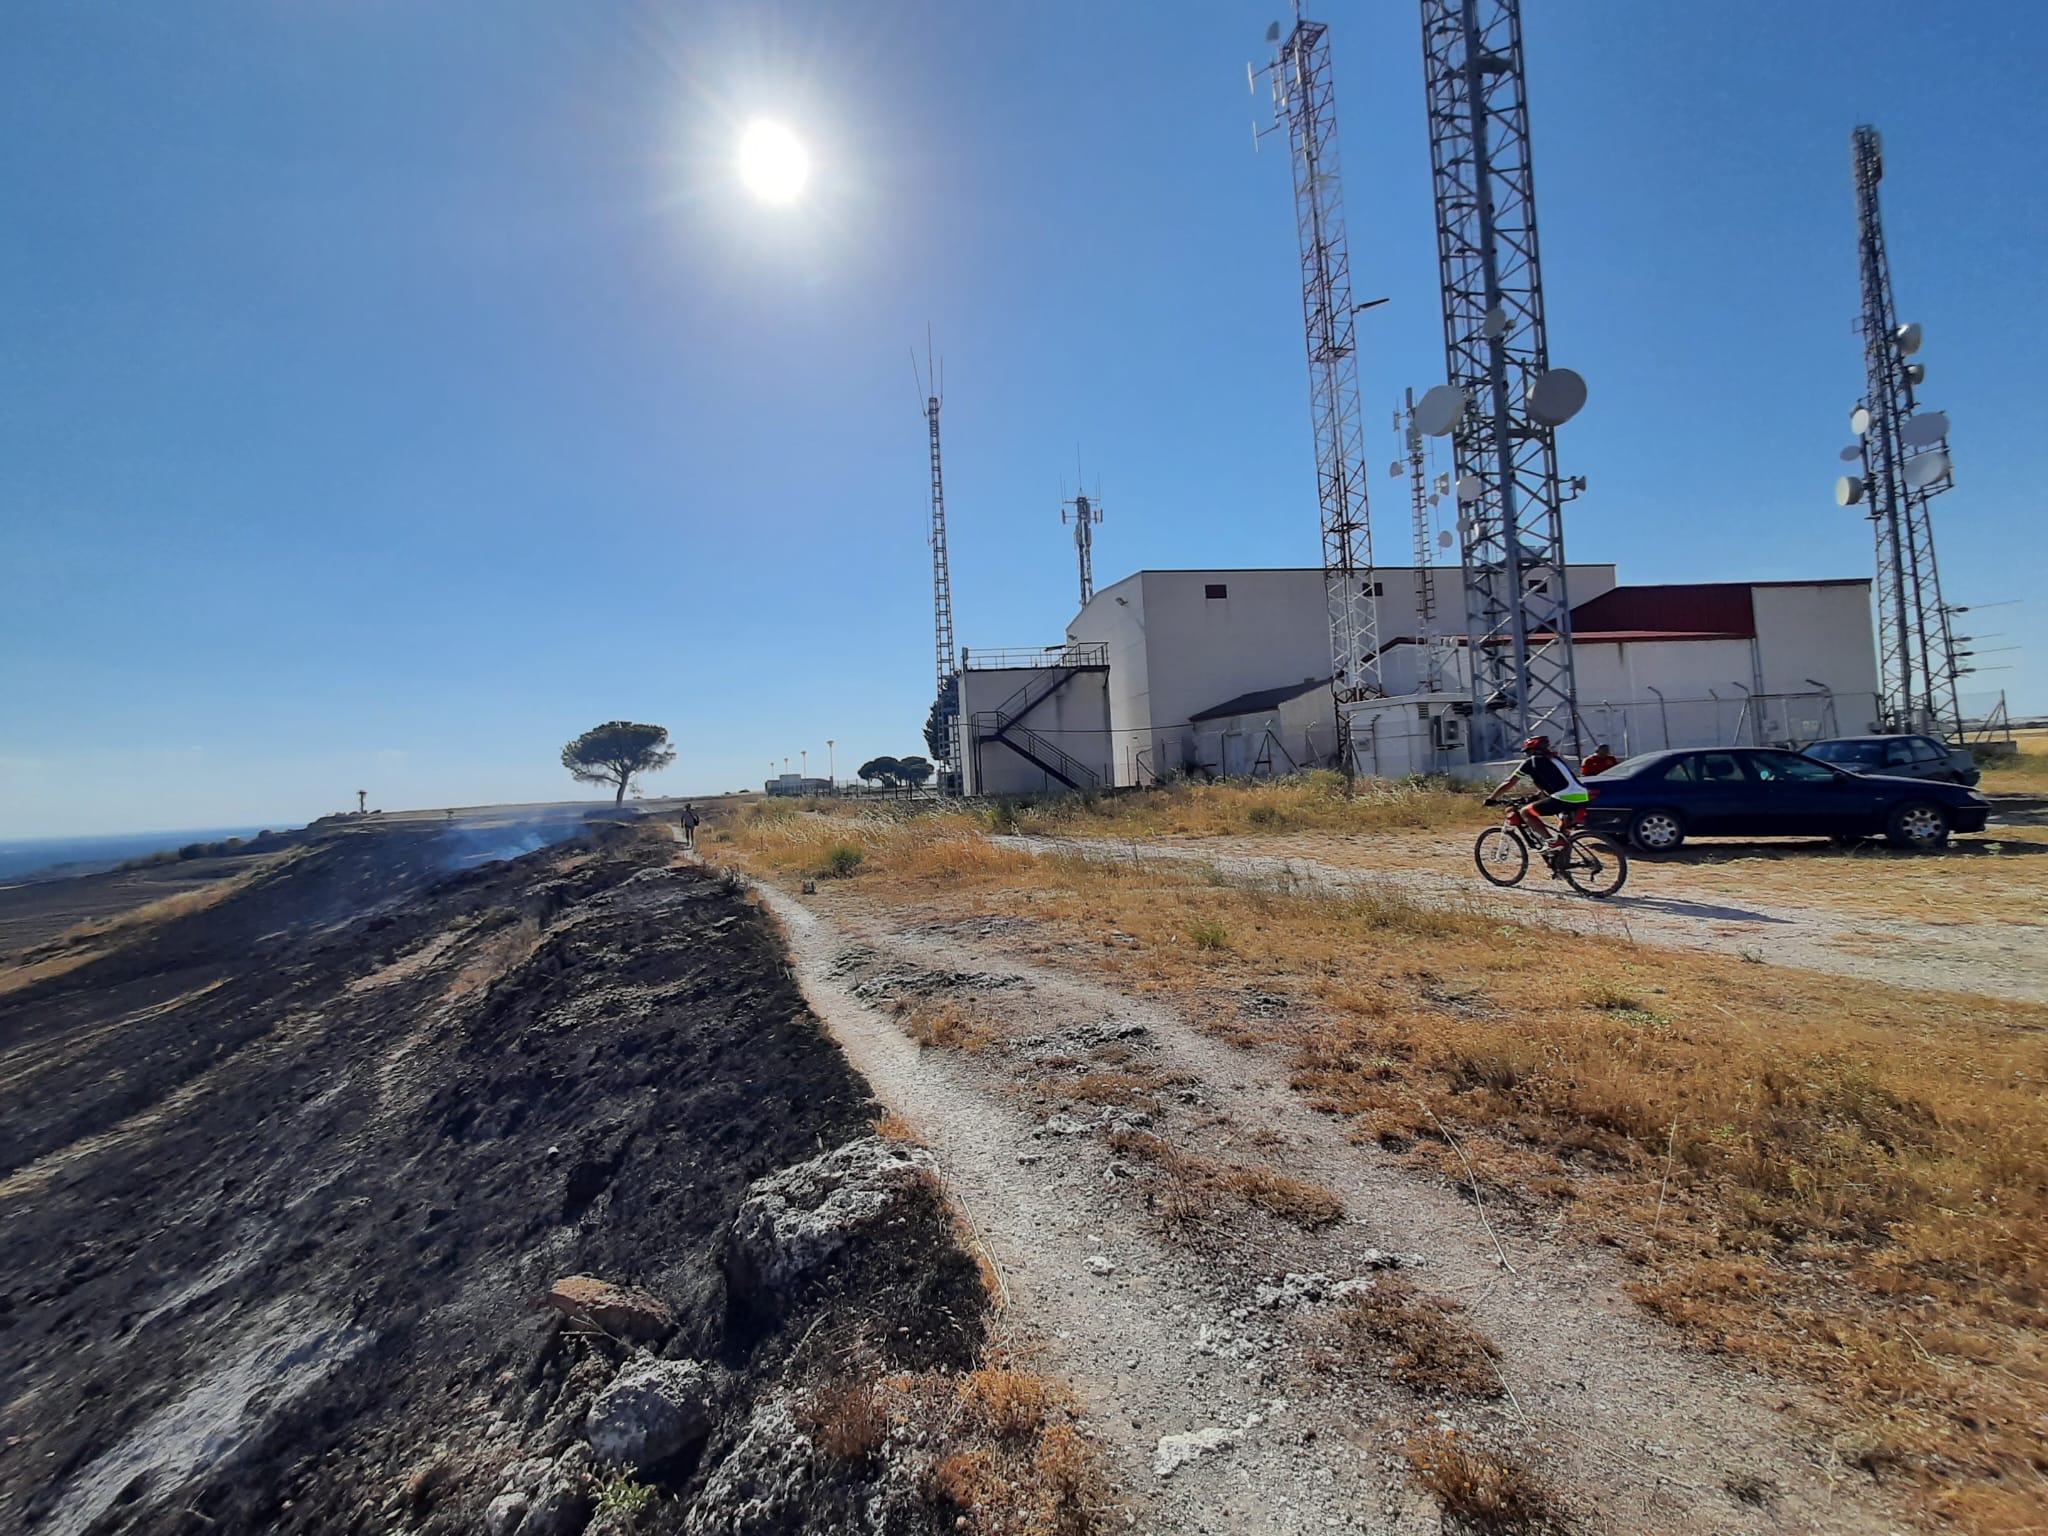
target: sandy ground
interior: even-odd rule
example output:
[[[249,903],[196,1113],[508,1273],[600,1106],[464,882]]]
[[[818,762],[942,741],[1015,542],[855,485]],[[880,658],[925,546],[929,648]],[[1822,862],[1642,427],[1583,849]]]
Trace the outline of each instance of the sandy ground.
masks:
[[[998,917],[935,924],[868,904],[842,886],[803,899],[761,888],[785,926],[805,996],[881,1099],[912,1121],[938,1153],[949,1187],[1005,1279],[1008,1326],[1075,1385],[1142,1531],[1224,1533],[1437,1532],[1440,1516],[1395,1455],[1406,1425],[1455,1425],[1549,1470],[1584,1530],[1632,1533],[1891,1532],[1906,1524],[1873,1504],[1869,1480],[1834,1464],[1826,1446],[1795,1425],[1792,1388],[1685,1353],[1621,1294],[1618,1265],[1550,1230],[1499,1225],[1506,1268],[1473,1207],[1457,1191],[1345,1138],[1338,1123],[1307,1108],[1291,1090],[1279,1054],[1229,1046],[1182,1013],[1028,957],[1029,933]],[[1197,1232],[1170,1235],[1146,1206],[1146,1173],[1119,1160],[1106,1136],[1128,1112],[1068,1100],[1034,1063],[1102,1055],[1105,1041],[1186,1083],[1149,1121],[1154,1131],[1206,1154],[1260,1160],[1340,1194],[1349,1217],[1317,1236],[1255,1211],[1217,1212]],[[1332,1346],[1333,1312],[1327,1304],[1261,1306],[1259,1288],[1291,1272],[1367,1276],[1390,1256],[1424,1290],[1459,1301],[1502,1349],[1500,1398],[1417,1398]],[[1005,1042],[978,1052],[922,1049],[904,1033],[888,999],[951,990],[1001,1019]],[[1158,1471],[1167,1438],[1207,1430],[1226,1443],[1168,1475]]]
[[[2031,828],[2002,840],[1960,843],[1946,855],[1922,858],[1872,851],[1847,854],[1807,842],[1723,844],[1678,859],[1635,860],[1625,890],[1607,901],[1588,901],[1534,867],[1522,886],[1504,891],[1481,880],[1471,859],[1471,834],[1362,837],[1325,834],[1130,840],[1010,838],[1005,843],[1039,852],[1062,850],[1098,857],[1208,861],[1234,873],[1330,884],[1383,882],[1448,901],[1480,903],[1523,921],[1743,956],[1751,960],[1904,986],[2048,1002],[2048,836]]]

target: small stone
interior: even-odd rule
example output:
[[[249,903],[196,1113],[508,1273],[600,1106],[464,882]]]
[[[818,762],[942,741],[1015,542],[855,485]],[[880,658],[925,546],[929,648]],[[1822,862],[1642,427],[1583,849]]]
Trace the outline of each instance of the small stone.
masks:
[[[586,1422],[586,1436],[593,1452],[601,1459],[643,1471],[671,1457],[708,1432],[713,1422],[711,1375],[705,1366],[693,1360],[660,1360],[643,1352],[628,1363],[591,1404]]]
[[[520,1493],[506,1493],[491,1501],[484,1514],[484,1526],[488,1536],[510,1536],[528,1512],[529,1502],[526,1496]]]
[[[1116,1268],[1115,1262],[1102,1254],[1095,1254],[1087,1257],[1084,1261],[1086,1267],[1092,1272],[1099,1275],[1106,1275],[1112,1273]]]
[[[1161,1478],[1169,1477],[1180,1468],[1206,1455],[1235,1446],[1238,1438],[1236,1432],[1224,1428],[1212,1427],[1200,1430],[1162,1437],[1157,1444],[1154,1461],[1155,1475]]]
[[[673,1313],[659,1298],[639,1289],[617,1285],[592,1276],[577,1275],[564,1278],[551,1287],[547,1303],[571,1317],[613,1336],[634,1342],[654,1342],[666,1337],[675,1327]]]

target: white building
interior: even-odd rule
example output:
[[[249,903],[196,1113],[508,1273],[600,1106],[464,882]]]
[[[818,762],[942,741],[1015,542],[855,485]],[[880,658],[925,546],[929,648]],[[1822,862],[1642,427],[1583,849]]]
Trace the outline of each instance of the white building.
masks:
[[[968,793],[1015,793],[1139,784],[1178,773],[1231,776],[1277,774],[1336,761],[1338,723],[1331,696],[1324,578],[1320,568],[1253,570],[1141,571],[1098,591],[1068,626],[1066,644],[1034,652],[963,652],[961,735],[964,785]],[[1618,753],[1742,741],[1796,743],[1869,729],[1877,718],[1878,684],[1867,580],[1619,586],[1612,564],[1569,567],[1582,741],[1607,741]],[[1367,770],[1391,775],[1469,767],[1464,722],[1471,705],[1463,654],[1464,597],[1459,566],[1381,568],[1376,573],[1384,698],[1347,707]],[[1424,578],[1433,583],[1438,688],[1432,692],[1420,598]]]

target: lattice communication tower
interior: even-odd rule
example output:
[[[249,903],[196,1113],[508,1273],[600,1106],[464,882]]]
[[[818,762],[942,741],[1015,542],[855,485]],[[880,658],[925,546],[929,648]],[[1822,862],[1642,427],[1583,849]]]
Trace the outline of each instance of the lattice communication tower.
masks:
[[[1555,429],[1584,403],[1584,383],[1570,370],[1550,368],[1541,286],[1519,0],[1420,0],[1449,394],[1426,394],[1419,407],[1425,430],[1452,432],[1473,698],[1472,758],[1479,761],[1507,756],[1525,735],[1544,734],[1577,750],[1578,728],[1562,520],[1566,491],[1557,469]]]
[[[1953,485],[1945,412],[1919,412],[1915,388],[1925,379],[1924,365],[1907,360],[1920,346],[1920,327],[1898,322],[1879,206],[1878,186],[1883,174],[1881,135],[1868,125],[1853,129],[1851,147],[1858,223],[1866,392],[1850,419],[1860,441],[1843,455],[1860,461],[1862,473],[1839,480],[1836,499],[1843,505],[1866,503],[1875,534],[1875,586],[1884,725],[1891,730],[1960,736],[1959,669],[1949,610],[1942,599],[1928,502]]]
[[[1333,689],[1338,705],[1381,696],[1377,613],[1362,413],[1358,395],[1355,311],[1348,251],[1342,207],[1333,85],[1327,25],[1298,16],[1283,41],[1276,26],[1267,35],[1279,48],[1268,69],[1276,126],[1285,126],[1291,150],[1312,417],[1316,446]],[[1347,727],[1342,755],[1345,767],[1354,766]]]
[[[928,357],[925,377],[931,381],[924,412],[929,431],[931,502],[929,541],[933,564],[936,682],[941,699],[957,673],[941,455],[940,418],[943,389]],[[947,759],[941,766],[942,781],[958,771],[960,760],[957,712],[949,715]]]
[[[1406,391],[1404,410],[1395,414],[1395,430],[1402,434],[1410,487],[1420,632],[1424,661],[1423,687],[1430,692],[1440,691],[1443,684],[1443,654],[1435,597],[1434,568],[1433,494],[1429,482],[1425,437],[1417,423],[1413,389]],[[1393,466],[1397,473],[1403,468],[1399,460]]]

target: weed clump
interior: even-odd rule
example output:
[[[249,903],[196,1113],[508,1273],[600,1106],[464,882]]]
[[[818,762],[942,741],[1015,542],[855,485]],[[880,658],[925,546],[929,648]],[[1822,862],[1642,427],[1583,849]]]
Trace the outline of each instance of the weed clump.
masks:
[[[833,878],[847,878],[853,875],[865,860],[865,851],[859,846],[850,842],[833,842],[826,848],[819,872],[821,876]]]
[[[1516,1457],[1478,1444],[1460,1432],[1447,1430],[1413,1436],[1402,1449],[1419,1482],[1436,1496],[1446,1513],[1461,1521],[1466,1529],[1488,1536],[1561,1536],[1570,1526],[1549,1487],[1535,1471]]]
[[[1493,1365],[1500,1352],[1494,1343],[1465,1320],[1462,1308],[1449,1299],[1423,1294],[1403,1278],[1391,1273],[1380,1275],[1372,1288],[1350,1297],[1339,1315],[1355,1356],[1366,1363],[1383,1365],[1393,1380],[1425,1396],[1449,1393],[1475,1397],[1499,1397],[1501,1388]]]
[[[1228,927],[1219,920],[1204,918],[1190,923],[1187,930],[1190,940],[1199,951],[1222,951],[1230,948],[1230,933]]]

